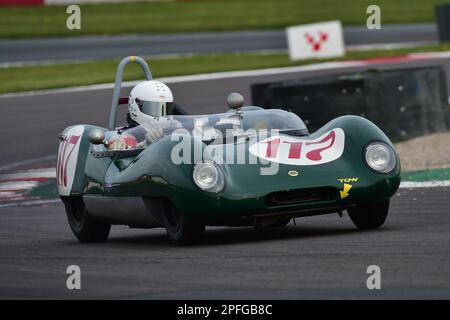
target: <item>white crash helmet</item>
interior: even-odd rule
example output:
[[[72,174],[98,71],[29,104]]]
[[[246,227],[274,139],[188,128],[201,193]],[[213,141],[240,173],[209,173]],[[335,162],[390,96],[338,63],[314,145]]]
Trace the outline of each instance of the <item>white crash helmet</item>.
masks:
[[[130,93],[129,100],[129,113],[131,119],[139,124],[147,123],[157,118],[172,114],[174,106],[172,93],[168,86],[161,82],[153,80],[144,81],[135,86]]]

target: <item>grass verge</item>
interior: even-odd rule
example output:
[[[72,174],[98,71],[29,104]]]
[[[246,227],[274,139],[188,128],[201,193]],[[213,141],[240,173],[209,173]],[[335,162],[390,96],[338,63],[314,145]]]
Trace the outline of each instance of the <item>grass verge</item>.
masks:
[[[450,180],[450,168],[438,168],[440,169],[435,169],[415,171],[408,172],[402,173],[402,181],[422,182],[427,181],[439,181]]]
[[[16,92],[45,89],[113,82],[119,59],[101,61],[35,66],[0,68],[0,93]],[[284,53],[261,54],[255,53],[222,53],[218,54],[211,54],[187,56],[174,58],[160,58],[147,60],[155,78],[171,76],[228,71],[260,69],[265,68],[295,66],[327,61],[330,60],[320,60],[290,61],[288,55]],[[397,56],[413,52],[444,51],[450,50],[450,44],[443,44],[423,47],[388,50],[382,50],[350,52],[344,57],[336,60],[348,60]],[[142,72],[137,65],[131,64],[125,72],[125,80],[137,80],[143,77]]]
[[[80,5],[81,11],[81,30],[70,30],[66,28],[67,6],[13,7],[0,7],[0,38],[46,37],[63,36],[97,35],[190,32],[238,30],[249,30],[283,28],[287,26],[329,20],[341,20],[344,25],[365,25],[368,15],[365,11],[369,5],[374,4],[372,0],[228,0],[188,1],[147,3],[85,4]],[[434,20],[434,7],[443,0],[379,0],[375,3],[381,8],[382,23],[404,23],[429,22]]]

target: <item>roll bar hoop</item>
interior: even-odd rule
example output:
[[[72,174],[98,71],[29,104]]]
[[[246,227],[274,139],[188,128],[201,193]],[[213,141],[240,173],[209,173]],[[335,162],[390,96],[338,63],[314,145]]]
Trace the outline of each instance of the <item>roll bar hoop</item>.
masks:
[[[117,115],[118,111],[120,94],[123,76],[124,71],[125,67],[128,63],[133,62],[138,63],[141,67],[144,73],[147,80],[152,80],[153,78],[151,72],[147,63],[142,58],[135,56],[130,56],[123,59],[119,64],[116,71],[115,81],[115,85],[113,95],[110,115],[109,122],[109,130],[115,130],[116,123],[117,119]]]

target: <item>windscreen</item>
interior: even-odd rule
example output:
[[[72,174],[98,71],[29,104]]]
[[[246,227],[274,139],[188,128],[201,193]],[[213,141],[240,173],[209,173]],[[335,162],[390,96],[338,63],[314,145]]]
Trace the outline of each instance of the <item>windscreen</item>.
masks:
[[[190,134],[200,138],[204,141],[214,141],[214,143],[225,143],[232,142],[227,138],[234,137],[244,137],[256,134],[262,130],[276,130],[281,133],[298,136],[307,135],[307,130],[305,125],[301,119],[295,114],[287,111],[276,109],[258,109],[254,110],[246,110],[242,112],[231,111],[224,113],[208,115],[173,115],[151,119],[148,123],[120,131],[124,138],[130,136],[135,138],[137,148],[146,146],[146,139],[153,139],[152,143],[165,135],[169,135],[182,129],[183,134]],[[106,140],[112,140],[118,134],[115,132],[108,132]]]
[[[208,133],[216,130],[220,132],[222,136],[240,135],[261,130],[277,130],[281,132],[297,132],[298,135],[307,135],[307,130],[305,124],[296,114],[286,111],[277,109],[267,110],[262,109],[258,110],[245,111],[239,114],[234,111],[218,114],[208,115],[184,116],[173,116],[173,120],[179,122],[180,127],[192,133],[203,136],[205,140],[209,139]]]

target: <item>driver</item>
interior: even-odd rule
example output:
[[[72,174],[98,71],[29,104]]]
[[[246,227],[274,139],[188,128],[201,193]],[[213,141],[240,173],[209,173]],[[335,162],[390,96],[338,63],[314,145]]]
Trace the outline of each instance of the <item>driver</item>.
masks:
[[[134,136],[139,140],[143,140],[138,137],[144,135],[145,139],[141,142],[136,144],[132,143],[134,148],[144,147],[148,144],[155,143],[164,136],[164,129],[169,128],[177,128],[181,127],[181,123],[173,118],[173,116],[167,116],[172,114],[174,108],[173,95],[169,87],[160,81],[153,80],[149,80],[138,83],[131,91],[129,97],[127,119],[129,126],[120,130],[118,135],[115,135],[115,139],[121,139],[119,144],[114,141],[109,143],[110,147],[124,146],[123,140],[121,136],[125,134]],[[133,140],[128,137],[127,141]],[[130,148],[125,145],[125,149]]]

